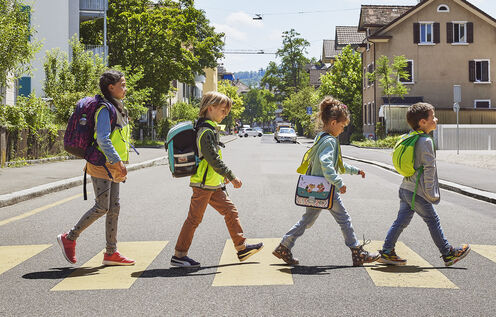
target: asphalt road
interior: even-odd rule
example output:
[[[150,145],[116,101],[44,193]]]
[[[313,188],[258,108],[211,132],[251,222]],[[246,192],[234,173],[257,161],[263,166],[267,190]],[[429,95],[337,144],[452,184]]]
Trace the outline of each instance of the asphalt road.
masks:
[[[100,219],[85,231],[77,241],[78,264],[73,266],[65,261],[56,242],[56,235],[68,230],[93,203],[78,197],[57,205],[45,207],[81,193],[79,187],[51,194],[0,209],[0,221],[30,212],[33,214],[0,226],[0,257],[9,257],[9,246],[47,245],[43,250],[0,274],[0,316],[113,316],[117,315],[180,316],[218,315],[263,316],[496,316],[496,262],[473,250],[461,263],[446,269],[431,239],[426,226],[417,215],[399,239],[428,264],[397,269],[373,265],[366,268],[352,268],[350,250],[345,246],[339,227],[330,214],[324,211],[314,225],[298,241],[292,252],[300,259],[301,266],[291,269],[278,263],[268,247],[241,266],[236,262],[220,265],[228,236],[222,217],[209,207],[194,239],[189,255],[203,264],[201,270],[170,269],[169,263],[179,231],[187,213],[191,192],[187,179],[173,179],[166,164],[131,172],[128,180],[121,188],[121,212],[119,222],[118,242],[149,241],[168,241],[164,248],[159,250],[147,266],[122,275],[114,275],[115,282],[132,276],[136,278],[132,285],[124,289],[52,290],[65,280],[73,280],[75,272],[84,278],[95,277],[113,270],[84,266],[92,257],[99,256],[104,246],[104,220]],[[247,238],[260,239],[280,238],[301,216],[303,209],[293,204],[297,175],[295,171],[306,148],[303,144],[276,144],[269,135],[261,138],[243,138],[229,143],[223,152],[225,161],[243,182],[243,187],[236,190],[228,186],[229,195],[238,207],[242,224]],[[400,176],[382,169],[361,163],[349,162],[366,171],[366,178],[344,175],[348,191],[342,198],[351,216],[358,236],[377,241],[383,240],[396,215],[399,204],[397,196]],[[492,247],[496,246],[496,233],[494,205],[442,190],[442,202],[437,207],[446,236],[452,244],[468,243]],[[379,286],[370,272],[384,275],[391,280],[400,280],[409,276],[425,276],[435,271],[454,286],[449,288],[400,286]],[[277,271],[274,279],[263,285],[243,285],[242,279],[256,265]],[[240,279],[232,278],[233,286],[212,286],[217,278],[228,275],[231,268],[236,268]],[[278,279],[291,277],[291,283],[277,284]],[[263,279],[261,274],[252,279]]]

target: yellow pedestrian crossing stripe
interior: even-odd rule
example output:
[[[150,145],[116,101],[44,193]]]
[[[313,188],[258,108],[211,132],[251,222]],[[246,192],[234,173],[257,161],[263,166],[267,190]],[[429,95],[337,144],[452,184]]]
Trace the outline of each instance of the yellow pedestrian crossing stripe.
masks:
[[[280,237],[273,239],[251,239],[246,241],[248,244],[262,241],[265,247],[260,251],[246,260],[245,262],[240,262],[237,257],[235,249],[231,240],[227,240],[219,264],[212,286],[243,286],[266,285],[292,285],[293,281],[290,269],[284,265],[285,263],[272,255],[272,251],[277,247],[280,242]]]
[[[137,242],[119,242],[118,247],[121,254],[136,261],[136,264],[132,266],[103,266],[102,263],[104,250],[83,265],[50,290],[55,291],[93,290],[110,289],[128,289],[136,280],[141,275],[137,272],[143,272],[163,249],[167,245],[168,241],[141,241]]]
[[[476,252],[492,261],[496,263],[496,246],[494,245],[471,245],[471,249]]]
[[[376,286],[385,287],[405,287],[428,288],[438,288],[457,289],[459,288],[437,269],[432,266],[425,260],[401,242],[397,242],[395,249],[396,253],[403,258],[407,259],[407,264],[404,266],[367,266],[366,270]],[[369,250],[380,250],[384,241],[373,241],[367,246]],[[440,264],[444,265],[441,260]]]
[[[0,246],[0,274],[4,273],[12,268],[36,255],[51,246],[51,244],[45,244],[41,245],[27,245],[5,246]]]
[[[136,260],[136,264],[132,266],[102,266],[104,249],[51,289],[53,291],[95,290],[106,289],[128,289],[147,268],[167,245],[168,241],[140,241],[138,242],[119,242],[119,250],[123,255]],[[212,285],[217,287],[226,286],[290,285],[294,285],[291,268],[282,261],[273,256],[272,252],[280,242],[280,238],[267,238],[265,239],[249,239],[246,243],[264,242],[264,248],[244,262],[238,260],[235,249],[231,240],[226,241]],[[421,257],[402,242],[398,242],[395,249],[399,255],[408,261],[406,266],[387,266],[376,263],[366,265],[365,269],[376,286],[381,287],[404,287],[427,288],[458,289],[456,285],[445,276],[439,268],[444,268],[443,260],[436,258],[432,260],[440,267],[435,267]],[[0,275],[35,256],[44,256],[39,253],[53,245],[51,244],[0,246]],[[471,245],[473,251],[496,263],[496,245]],[[369,250],[381,249],[383,241],[373,241],[365,248]],[[61,255],[60,261],[64,261]]]

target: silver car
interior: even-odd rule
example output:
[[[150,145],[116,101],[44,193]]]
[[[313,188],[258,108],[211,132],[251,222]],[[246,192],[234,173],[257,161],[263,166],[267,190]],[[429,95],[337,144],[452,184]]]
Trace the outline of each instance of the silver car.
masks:
[[[296,143],[297,137],[295,130],[291,128],[280,128],[279,131],[276,132],[274,137],[277,143],[284,142],[289,142]]]
[[[261,137],[262,135],[263,134],[259,131],[255,130],[251,128],[242,128],[241,130],[240,128],[239,134],[238,132],[239,137],[246,137],[251,136],[255,137],[257,136]]]

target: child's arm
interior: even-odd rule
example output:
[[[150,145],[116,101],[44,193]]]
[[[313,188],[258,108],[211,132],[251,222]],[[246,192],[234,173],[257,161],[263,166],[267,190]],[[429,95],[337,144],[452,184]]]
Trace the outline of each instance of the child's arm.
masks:
[[[417,143],[418,149],[420,152],[420,162],[424,167],[423,177],[424,183],[424,190],[425,194],[430,201],[436,201],[440,199],[439,190],[437,185],[436,174],[436,159],[433,146],[433,141],[429,138],[420,138]]]
[[[343,164],[345,168],[345,173],[349,174],[354,175],[360,174],[360,169],[354,166],[350,165],[345,162],[343,162]],[[361,176],[364,177],[364,174]]]
[[[216,172],[226,178],[230,181],[232,181],[236,178],[233,173],[225,164],[221,159],[219,155],[216,150],[216,143],[215,136],[213,132],[208,129],[203,135],[200,140],[200,144],[201,150],[203,157],[207,162],[214,170]]]

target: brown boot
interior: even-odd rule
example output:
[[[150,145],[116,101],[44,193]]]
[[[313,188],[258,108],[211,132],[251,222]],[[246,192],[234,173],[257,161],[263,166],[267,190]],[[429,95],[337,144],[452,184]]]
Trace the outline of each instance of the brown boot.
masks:
[[[365,239],[363,244],[354,248],[350,248],[352,253],[352,256],[353,266],[363,266],[364,263],[369,263],[377,261],[380,257],[380,253],[370,253],[367,251],[363,249],[363,246],[371,242],[370,241],[370,240],[365,241]]]
[[[286,247],[281,244],[279,244],[279,246],[271,253],[278,258],[283,260],[285,262],[290,265],[298,265],[299,263],[298,259],[293,258],[293,256],[290,250]]]

